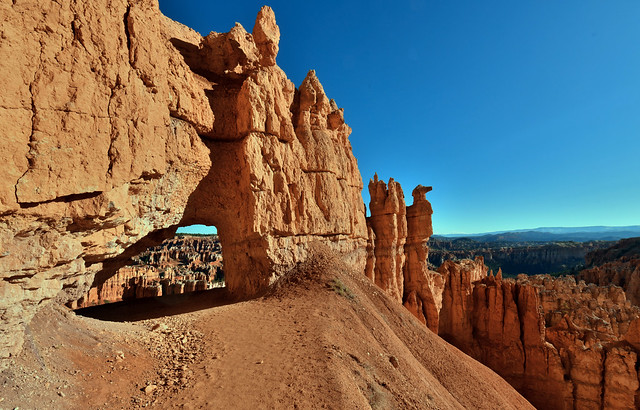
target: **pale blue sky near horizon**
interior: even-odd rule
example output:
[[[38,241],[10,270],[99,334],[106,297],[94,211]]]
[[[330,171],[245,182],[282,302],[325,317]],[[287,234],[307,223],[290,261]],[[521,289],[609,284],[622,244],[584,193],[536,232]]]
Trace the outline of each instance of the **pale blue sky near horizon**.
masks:
[[[282,34],[277,62],[297,86],[311,69],[315,69],[327,95],[345,109],[345,121],[354,129],[350,139],[364,182],[363,199],[368,206],[367,183],[375,172],[386,181],[390,176],[402,184],[408,204],[417,183],[435,187],[427,196],[434,208],[433,222],[435,234],[470,233],[551,226],[640,225],[640,4],[637,0],[540,2],[530,1],[425,1],[413,0],[353,2],[242,1],[226,2],[159,0],[161,12],[205,35],[211,31],[226,32],[238,21],[250,32],[260,7],[266,3],[273,8]]]

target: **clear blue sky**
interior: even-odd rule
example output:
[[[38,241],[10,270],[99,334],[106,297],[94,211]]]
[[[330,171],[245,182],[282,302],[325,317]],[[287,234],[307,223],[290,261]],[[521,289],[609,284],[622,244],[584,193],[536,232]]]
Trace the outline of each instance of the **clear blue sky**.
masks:
[[[467,233],[548,226],[640,225],[640,1],[462,1],[371,1],[356,2],[328,1],[318,2],[270,1],[282,34],[277,62],[297,86],[310,69],[315,69],[328,95],[344,108],[346,121],[353,129],[351,141],[365,183],[364,198],[368,205],[367,183],[376,171],[385,180],[392,176],[402,184],[407,199],[417,183],[435,187],[428,195],[434,209],[435,233]],[[163,13],[205,35],[211,31],[226,32],[238,21],[250,32],[263,1],[231,1],[159,0]]]

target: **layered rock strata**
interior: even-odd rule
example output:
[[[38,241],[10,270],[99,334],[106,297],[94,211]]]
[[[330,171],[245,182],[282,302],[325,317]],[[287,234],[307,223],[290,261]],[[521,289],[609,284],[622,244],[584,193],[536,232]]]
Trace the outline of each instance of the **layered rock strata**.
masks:
[[[17,352],[21,345],[23,327],[47,300],[73,301],[110,277],[134,255],[172,235],[178,226],[199,223],[217,226],[223,245],[227,286],[241,298],[259,293],[279,274],[305,257],[309,242],[321,241],[344,255],[354,266],[364,269],[367,233],[361,192],[362,182],[348,139],[350,128],[345,124],[343,111],[327,96],[312,70],[298,90],[275,63],[280,33],[271,8],[261,9],[251,34],[238,24],[227,33],[212,33],[205,37],[163,16],[154,0],[115,0],[111,2],[64,0],[57,2],[3,2],[0,6],[1,39],[0,46],[0,118],[5,136],[0,152],[0,252],[0,358]]]

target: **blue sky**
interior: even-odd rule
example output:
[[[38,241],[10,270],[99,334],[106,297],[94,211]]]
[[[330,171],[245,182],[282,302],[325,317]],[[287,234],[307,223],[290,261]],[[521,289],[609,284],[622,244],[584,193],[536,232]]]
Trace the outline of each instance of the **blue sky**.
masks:
[[[310,69],[315,69],[328,95],[345,109],[345,120],[354,129],[350,139],[365,183],[364,200],[368,204],[367,182],[376,171],[385,180],[392,177],[400,182],[410,203],[411,191],[418,183],[435,187],[428,195],[434,209],[435,233],[467,233],[547,226],[640,225],[640,2],[619,0],[612,2],[583,0],[555,2],[523,1],[373,1],[363,2],[326,1],[322,2],[270,1],[282,34],[277,62],[297,86]],[[206,35],[211,31],[226,32],[238,21],[250,32],[263,1],[214,2],[189,0],[159,0],[162,13]]]

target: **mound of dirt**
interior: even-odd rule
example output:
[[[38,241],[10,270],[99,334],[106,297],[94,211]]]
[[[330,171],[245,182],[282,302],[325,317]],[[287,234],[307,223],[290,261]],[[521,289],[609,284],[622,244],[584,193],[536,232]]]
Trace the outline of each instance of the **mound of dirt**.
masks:
[[[0,374],[0,407],[41,408],[230,408],[480,408],[520,409],[533,408],[514,389],[489,369],[465,355],[430,331],[399,304],[392,300],[360,273],[353,272],[327,251],[316,249],[315,255],[281,278],[267,295],[258,299],[213,307],[197,311],[176,307],[177,314],[130,323],[115,323],[77,316],[61,307],[53,306],[39,314],[31,325],[27,347],[21,355],[12,359],[12,366]]]

